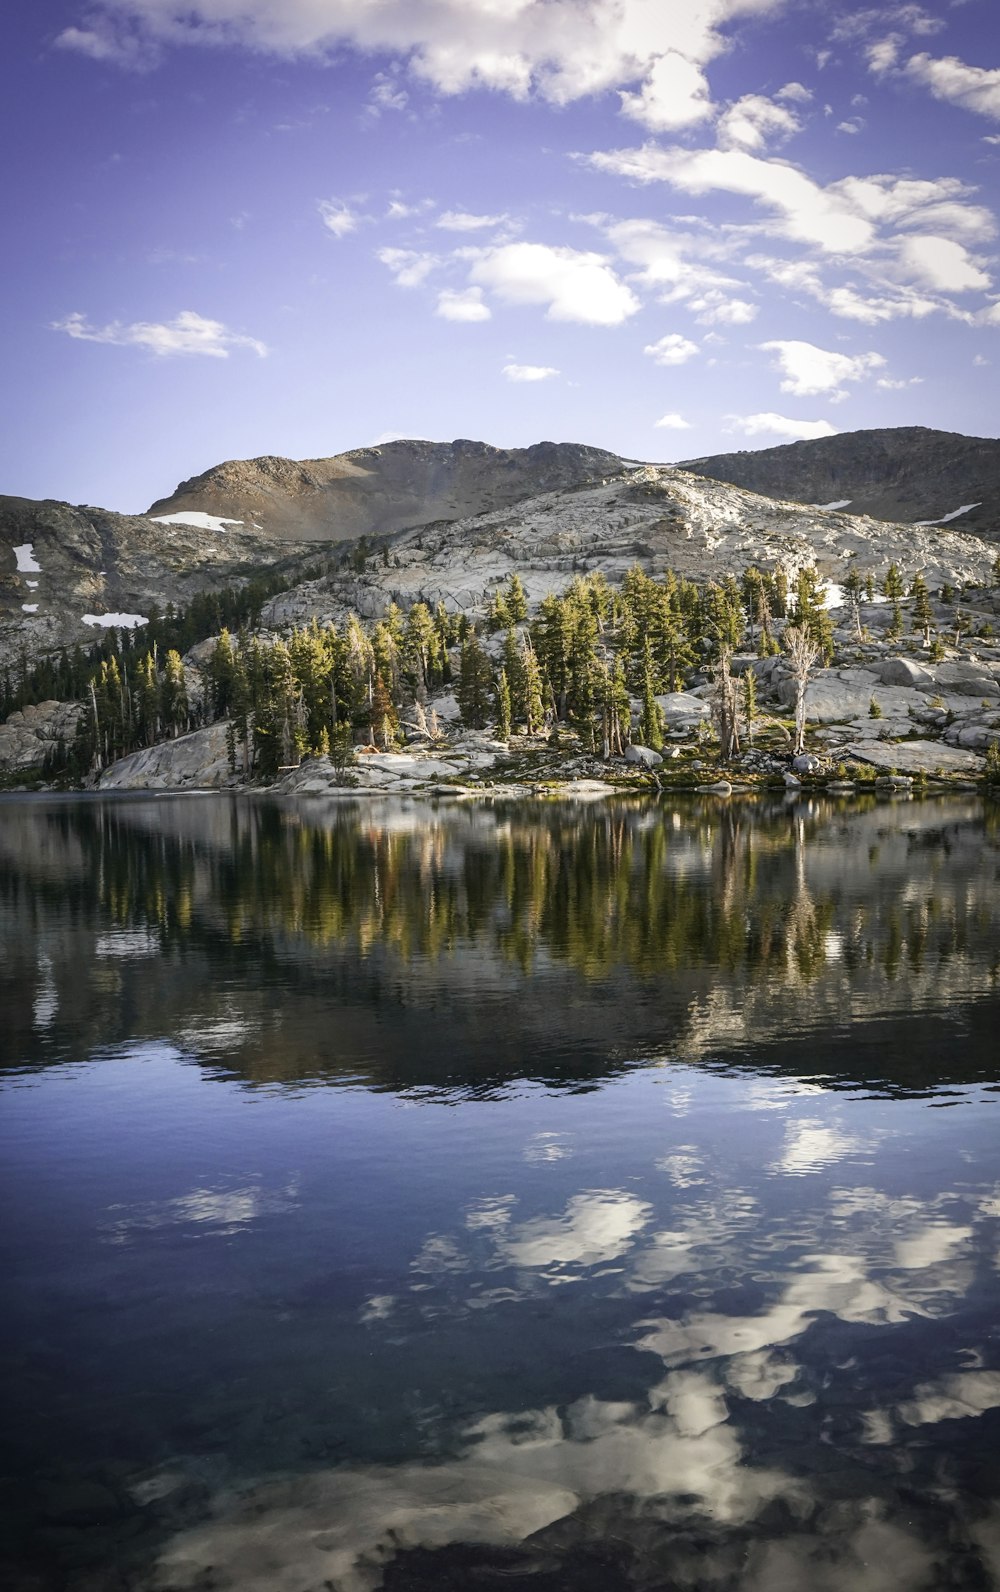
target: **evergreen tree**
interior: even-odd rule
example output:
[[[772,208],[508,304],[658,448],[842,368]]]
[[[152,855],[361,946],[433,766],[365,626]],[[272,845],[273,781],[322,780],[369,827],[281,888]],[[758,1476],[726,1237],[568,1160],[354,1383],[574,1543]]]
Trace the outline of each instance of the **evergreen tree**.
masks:
[[[934,613],[926,583],[922,573],[918,572],[914,577],[909,594],[913,600],[912,616],[916,627],[922,628],[925,647],[930,647],[931,627],[934,621]]]
[[[663,720],[661,711],[655,699],[655,694],[651,653],[647,642],[644,653],[641,694],[642,702],[640,720],[640,734],[642,738],[642,744],[658,752],[663,746]]]
[[[486,727],[489,720],[492,674],[489,660],[474,630],[470,628],[461,645],[458,682],[456,694],[463,723],[468,727],[480,729]]]
[[[495,701],[496,713],[496,732],[499,740],[510,740],[512,724],[512,709],[511,696],[506,669],[501,668],[496,687]]]
[[[512,572],[508,578],[506,598],[506,604],[511,623],[516,624],[526,622],[528,617],[528,610],[526,594],[520,578],[516,572]]]

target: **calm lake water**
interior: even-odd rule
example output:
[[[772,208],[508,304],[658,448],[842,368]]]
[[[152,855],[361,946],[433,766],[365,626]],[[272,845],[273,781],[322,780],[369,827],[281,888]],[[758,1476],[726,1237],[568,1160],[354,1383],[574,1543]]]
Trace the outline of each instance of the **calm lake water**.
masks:
[[[4,1176],[0,1580],[5,1592],[490,1592],[902,1592],[1000,1588],[1000,811],[971,797],[946,802],[542,805],[294,804],[216,797],[0,800],[0,1152]]]

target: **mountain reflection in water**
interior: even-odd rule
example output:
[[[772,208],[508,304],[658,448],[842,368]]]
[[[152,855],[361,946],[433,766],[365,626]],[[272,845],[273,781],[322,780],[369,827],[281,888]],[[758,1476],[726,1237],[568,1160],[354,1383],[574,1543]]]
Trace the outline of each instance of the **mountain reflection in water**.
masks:
[[[2,1143],[8,1211],[0,1252],[9,1285],[0,1338],[8,1378],[0,1485],[0,1583],[29,1592],[377,1592],[462,1592],[512,1581],[538,1592],[793,1592],[1000,1587],[1000,1139],[997,1132],[1000,825],[980,803],[444,806],[167,798],[0,803]]]

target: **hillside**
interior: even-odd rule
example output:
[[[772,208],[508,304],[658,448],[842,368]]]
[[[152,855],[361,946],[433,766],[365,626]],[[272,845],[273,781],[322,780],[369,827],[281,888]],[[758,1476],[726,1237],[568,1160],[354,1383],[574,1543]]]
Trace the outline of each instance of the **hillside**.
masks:
[[[1000,542],[1000,440],[967,436],[921,427],[901,427],[842,433],[831,437],[684,461],[682,468],[772,497],[810,504],[838,504],[851,512],[899,523],[947,523]]]
[[[58,501],[0,497],[0,655],[11,664],[22,653],[32,659],[56,647],[93,644],[114,620],[121,628],[133,628],[149,615],[151,607],[184,606],[198,593],[243,581],[277,563],[292,561],[302,550],[255,530],[232,526],[212,529],[186,525],[159,525],[142,516],[128,516],[89,506],[75,506]]]
[[[538,493],[573,489],[622,470],[622,460],[610,452],[580,445],[543,442],[524,449],[500,449],[481,442],[460,439],[447,444],[405,439],[377,447],[357,449],[329,458],[297,462],[273,456],[223,463],[179,485],[170,497],[156,501],[148,512],[153,516],[201,513],[234,519],[279,538],[338,541],[397,532],[405,527],[441,520],[454,520],[505,507]]]

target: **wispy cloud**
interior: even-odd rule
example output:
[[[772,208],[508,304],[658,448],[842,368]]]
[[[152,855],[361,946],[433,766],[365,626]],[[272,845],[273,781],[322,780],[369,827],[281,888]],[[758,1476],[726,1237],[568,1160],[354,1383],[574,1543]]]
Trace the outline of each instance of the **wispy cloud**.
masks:
[[[249,349],[260,357],[267,355],[267,346],[257,339],[231,331],[222,322],[206,318],[193,311],[182,311],[172,321],[163,323],[145,322],[124,323],[117,320],[102,327],[92,326],[83,314],[76,312],[52,324],[52,329],[65,332],[73,339],[118,346],[142,348],[157,356],[198,355],[226,359],[233,349]]]

